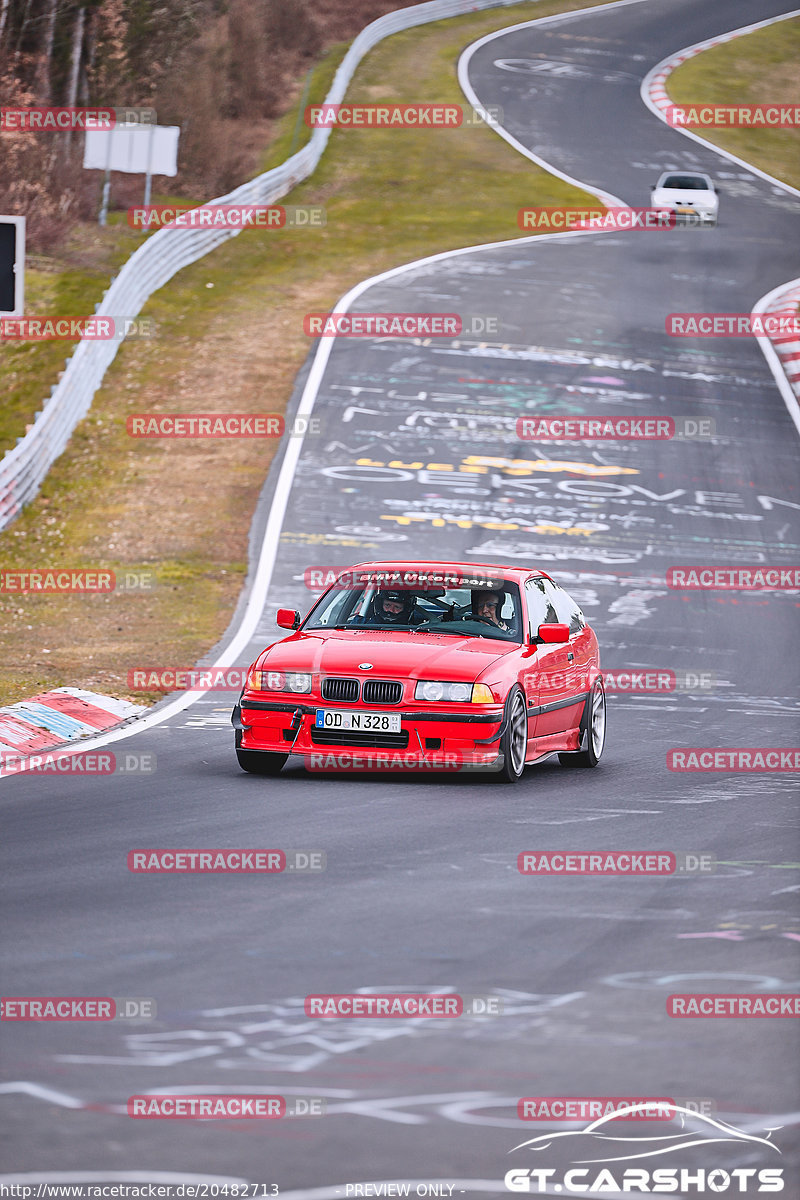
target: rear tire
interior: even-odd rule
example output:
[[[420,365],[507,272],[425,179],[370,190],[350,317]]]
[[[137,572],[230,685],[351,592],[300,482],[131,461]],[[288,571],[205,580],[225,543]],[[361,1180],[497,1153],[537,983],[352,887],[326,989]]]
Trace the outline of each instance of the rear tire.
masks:
[[[262,776],[273,776],[278,774],[287,760],[288,754],[283,754],[266,752],[243,750],[237,747],[236,754],[239,765],[243,771]]]
[[[587,698],[580,726],[581,732],[586,735],[587,747],[584,751],[559,753],[559,762],[565,767],[596,767],[602,755],[605,743],[606,721],[606,702],[604,688],[599,678]]]
[[[528,729],[527,704],[523,692],[517,688],[512,691],[508,700],[508,724],[500,742],[500,751],[502,762],[498,778],[500,782],[515,783],[521,778],[524,771],[527,749]]]

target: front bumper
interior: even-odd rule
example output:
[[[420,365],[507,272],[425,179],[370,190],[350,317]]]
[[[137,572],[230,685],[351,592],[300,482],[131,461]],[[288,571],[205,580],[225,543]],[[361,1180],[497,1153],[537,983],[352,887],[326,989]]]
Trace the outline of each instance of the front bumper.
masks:
[[[392,734],[315,729],[313,723],[317,708],[328,707],[324,703],[256,700],[243,697],[233,710],[232,723],[236,732],[236,744],[240,749],[313,757],[317,760],[328,755],[350,761],[354,767],[367,759],[379,760],[382,766],[396,765],[401,768],[430,767],[437,763],[443,768],[489,765],[497,761],[503,716],[503,705],[481,705],[478,712],[459,706],[457,711],[432,707],[423,709],[411,706],[390,710],[401,716],[401,733]]]

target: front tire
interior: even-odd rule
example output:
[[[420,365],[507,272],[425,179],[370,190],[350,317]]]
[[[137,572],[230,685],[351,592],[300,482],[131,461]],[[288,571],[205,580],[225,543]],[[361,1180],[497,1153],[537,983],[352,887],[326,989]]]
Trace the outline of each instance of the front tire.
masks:
[[[558,753],[559,761],[565,767],[596,767],[603,753],[606,729],[606,699],[603,685],[600,679],[597,679],[591,692],[587,698],[580,726],[581,732],[586,736],[586,749],[579,752]]]
[[[278,774],[287,760],[287,754],[243,750],[237,747],[236,754],[240,768],[246,772],[263,776],[273,776]]]
[[[507,783],[515,783],[521,778],[524,770],[527,751],[528,723],[526,700],[521,690],[515,689],[510,695],[508,703],[508,721],[506,729],[500,741],[500,751],[502,762],[499,774],[499,781]]]

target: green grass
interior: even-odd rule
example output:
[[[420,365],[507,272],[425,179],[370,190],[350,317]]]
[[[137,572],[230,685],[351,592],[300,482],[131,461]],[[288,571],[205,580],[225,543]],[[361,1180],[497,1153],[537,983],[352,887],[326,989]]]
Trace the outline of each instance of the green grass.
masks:
[[[800,19],[785,20],[702,52],[672,73],[667,81],[667,91],[675,104],[744,104],[789,103],[800,105],[800,74],[796,65],[800,59]],[[770,129],[699,129],[695,130],[703,137],[794,187],[800,187],[800,128]]]
[[[52,387],[74,348],[74,343],[62,341],[43,342],[16,342],[3,340],[0,352],[0,456],[14,446],[49,390],[48,381]],[[25,280],[26,300],[26,314],[70,315],[90,315],[101,298],[107,284],[105,276],[76,270],[52,272],[28,267]]]

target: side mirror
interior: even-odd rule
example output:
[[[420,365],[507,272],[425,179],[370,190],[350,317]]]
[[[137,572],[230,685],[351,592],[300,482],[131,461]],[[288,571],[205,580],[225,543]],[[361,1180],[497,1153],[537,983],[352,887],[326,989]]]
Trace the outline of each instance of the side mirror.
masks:
[[[297,611],[286,608],[282,608],[277,611],[276,622],[279,627],[289,629],[296,629],[300,622],[300,615]]]
[[[541,624],[538,628],[538,636],[543,643],[548,644],[568,642],[570,634],[568,625],[564,623],[552,623],[548,624]]]

